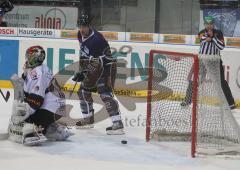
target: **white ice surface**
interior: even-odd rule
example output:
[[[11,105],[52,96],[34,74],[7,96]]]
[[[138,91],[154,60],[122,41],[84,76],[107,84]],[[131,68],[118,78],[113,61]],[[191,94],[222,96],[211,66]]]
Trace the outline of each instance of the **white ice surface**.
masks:
[[[226,170],[240,170],[240,159],[227,159],[211,157],[209,158],[196,158],[194,159],[190,157],[190,150],[188,145],[180,143],[176,143],[168,145],[163,143],[161,144],[146,143],[144,139],[145,137],[145,127],[142,126],[145,120],[144,116],[146,111],[146,104],[138,104],[136,110],[132,112],[127,111],[122,105],[121,108],[123,115],[123,121],[127,117],[128,122],[124,123],[126,127],[126,137],[118,136],[107,136],[105,133],[105,128],[111,123],[109,119],[96,124],[94,129],[82,130],[71,129],[76,133],[69,141],[63,142],[49,142],[42,146],[34,147],[26,147],[6,140],[0,141],[0,170],[57,170],[86,170],[90,169],[103,170],[112,170],[119,169],[123,170],[127,169],[136,170],[140,170],[145,169],[149,170],[153,169],[164,170],[189,170],[187,169],[215,170],[219,169]],[[0,97],[0,134],[6,131],[9,117],[11,113],[11,109],[12,95],[7,103]],[[72,102],[74,105],[74,112],[79,111],[79,118],[80,116],[79,106],[77,102]],[[240,110],[235,110],[234,114],[240,121]],[[125,138],[129,141],[127,145],[121,144],[121,140]],[[1,89],[5,93],[7,89]],[[78,117],[78,115],[73,115],[74,117]]]

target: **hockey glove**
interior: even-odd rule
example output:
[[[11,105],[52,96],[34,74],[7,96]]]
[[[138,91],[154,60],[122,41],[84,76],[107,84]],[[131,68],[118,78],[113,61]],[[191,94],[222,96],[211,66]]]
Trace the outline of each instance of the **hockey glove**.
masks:
[[[83,72],[77,72],[72,79],[73,81],[77,82],[81,82],[85,79],[86,73],[86,71],[81,71]]]

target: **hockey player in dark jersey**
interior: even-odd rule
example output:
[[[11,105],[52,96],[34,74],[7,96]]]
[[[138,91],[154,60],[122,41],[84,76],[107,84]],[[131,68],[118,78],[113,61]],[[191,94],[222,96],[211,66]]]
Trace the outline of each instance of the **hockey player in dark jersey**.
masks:
[[[110,48],[108,43],[101,34],[97,31],[91,28],[88,16],[89,15],[83,14],[80,17],[80,27],[78,33],[78,38],[80,45],[80,70],[75,75],[73,79],[74,81],[81,82],[80,89],[78,90],[78,94],[80,101],[80,107],[82,112],[83,118],[75,124],[79,128],[93,127],[94,123],[94,110],[93,105],[92,92],[98,92],[101,98],[105,105],[106,109],[108,113],[111,118],[113,125],[107,128],[106,127],[107,134],[124,134],[123,128],[124,129],[119,109],[118,102],[114,98],[112,92],[114,85],[115,78],[116,74],[116,62],[113,58],[111,54]]]

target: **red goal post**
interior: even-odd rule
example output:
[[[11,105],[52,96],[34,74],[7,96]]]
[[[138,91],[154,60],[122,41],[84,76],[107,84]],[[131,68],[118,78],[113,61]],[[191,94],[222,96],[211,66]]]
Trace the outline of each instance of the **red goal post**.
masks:
[[[175,61],[177,62],[181,60],[181,58],[185,57],[192,58],[193,64],[193,68],[192,73],[188,73],[193,75],[193,90],[192,101],[193,105],[192,110],[192,123],[191,142],[191,153],[192,157],[195,157],[196,147],[196,125],[197,121],[196,121],[197,101],[198,82],[198,78],[199,64],[198,55],[190,53],[173,52],[167,51],[155,50],[151,50],[150,53],[149,57],[148,76],[148,85],[147,104],[147,110],[146,129],[146,141],[148,142],[150,139],[151,118],[152,110],[152,96],[153,76],[153,72],[154,66],[153,68],[154,56],[156,54],[165,55],[169,57],[170,59]]]

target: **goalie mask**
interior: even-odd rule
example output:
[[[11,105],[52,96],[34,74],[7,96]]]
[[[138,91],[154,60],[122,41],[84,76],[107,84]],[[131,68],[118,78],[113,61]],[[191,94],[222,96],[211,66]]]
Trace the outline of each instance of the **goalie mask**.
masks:
[[[38,66],[42,64],[45,58],[45,53],[44,49],[40,46],[31,46],[33,47],[29,47],[26,51],[26,54],[25,54],[27,66],[29,68],[33,68]]]

